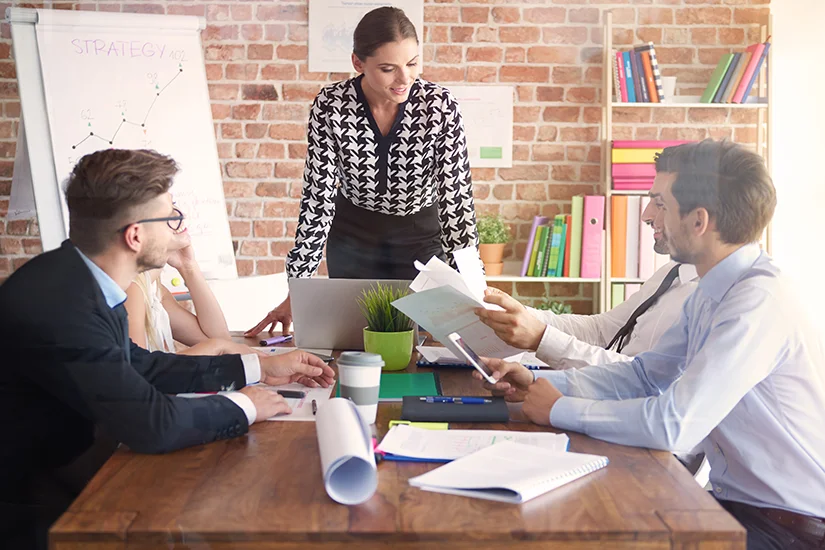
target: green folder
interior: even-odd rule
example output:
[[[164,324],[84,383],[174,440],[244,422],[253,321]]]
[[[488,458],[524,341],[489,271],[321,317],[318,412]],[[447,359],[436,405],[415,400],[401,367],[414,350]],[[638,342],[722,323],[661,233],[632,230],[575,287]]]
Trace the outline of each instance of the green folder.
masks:
[[[700,103],[711,103],[716,94],[721,83],[727,71],[732,59],[734,58],[734,54],[725,54],[720,60],[710,79],[708,86],[700,99]]]
[[[426,372],[428,373],[381,373],[379,396],[379,402],[401,402],[404,396],[435,396],[442,395],[438,373]],[[335,396],[340,398],[340,385],[337,385]]]
[[[560,241],[561,237],[563,221],[564,215],[555,215],[551,241],[549,249],[550,249],[549,263],[545,267],[546,273],[548,277],[557,277],[556,271],[558,263]]]
[[[624,302],[625,296],[625,285],[622,283],[612,283],[611,302],[611,307],[614,308]]]
[[[572,196],[571,227],[567,229],[571,231],[570,262],[569,277],[580,278],[583,218],[583,208],[584,196]]]
[[[552,230],[552,228],[548,226],[539,226],[540,233],[537,256],[536,257],[536,264],[532,275],[538,277],[543,277],[545,272],[544,270],[547,262],[549,251],[549,242]]]

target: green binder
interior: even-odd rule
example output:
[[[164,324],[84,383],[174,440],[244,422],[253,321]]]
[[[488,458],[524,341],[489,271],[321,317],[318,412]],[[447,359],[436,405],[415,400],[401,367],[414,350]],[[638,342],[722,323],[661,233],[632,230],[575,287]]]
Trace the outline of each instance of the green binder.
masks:
[[[719,87],[734,56],[734,54],[725,54],[720,60],[710,79],[708,86],[700,99],[700,103],[711,103],[717,92]]]
[[[401,402],[404,396],[435,396],[442,395],[441,386],[438,374],[433,372],[419,373],[381,373],[379,396],[379,402]],[[335,396],[340,398],[340,385],[337,385]]]
[[[577,278],[581,276],[581,258],[582,238],[583,216],[583,208],[584,196],[574,196],[572,199],[571,226],[567,231],[571,231],[570,262],[569,277]]]

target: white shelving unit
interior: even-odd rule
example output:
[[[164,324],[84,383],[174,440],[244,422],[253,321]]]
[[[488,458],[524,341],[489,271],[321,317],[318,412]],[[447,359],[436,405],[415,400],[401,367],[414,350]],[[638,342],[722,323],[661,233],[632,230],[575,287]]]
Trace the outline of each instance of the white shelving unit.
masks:
[[[772,60],[773,48],[770,49],[748,102],[743,104],[728,104],[700,103],[698,96],[675,96],[671,101],[663,103],[634,103],[613,101],[614,96],[613,61],[611,57],[613,48],[613,20],[611,11],[606,11],[603,40],[604,47],[603,56],[602,86],[601,149],[602,154],[601,173],[601,183],[605,196],[605,232],[600,303],[602,312],[611,303],[612,283],[643,283],[644,279],[618,278],[611,278],[611,195],[647,196],[648,191],[624,190],[612,190],[612,161],[611,146],[613,139],[613,109],[711,108],[716,109],[743,109],[757,110],[757,137],[756,152],[764,158],[769,172],[771,168],[771,130],[768,122],[771,118],[771,104],[769,96]],[[760,41],[764,43],[771,34],[772,15],[769,15],[768,24],[760,27]],[[769,225],[763,238],[767,252],[771,252],[771,235]]]
[[[486,276],[487,282],[525,282],[548,283],[601,283],[601,278],[581,278],[559,277],[534,277],[520,276],[522,262],[518,261],[509,261],[505,263],[502,275],[498,276]]]

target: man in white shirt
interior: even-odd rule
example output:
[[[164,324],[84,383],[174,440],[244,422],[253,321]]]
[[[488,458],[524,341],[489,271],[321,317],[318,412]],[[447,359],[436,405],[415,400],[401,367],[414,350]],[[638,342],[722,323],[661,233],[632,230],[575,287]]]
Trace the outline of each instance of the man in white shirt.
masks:
[[[794,294],[792,285],[756,243],[773,214],[776,202],[775,189],[760,157],[733,143],[706,141],[666,149],[656,160],[657,175],[650,194],[660,209],[653,224],[665,237],[674,260],[695,265],[701,281],[685,303],[679,319],[652,349],[627,362],[540,373],[535,381],[532,373],[518,364],[489,361],[501,390],[517,387],[525,394],[523,411],[533,422],[582,433],[614,443],[675,451],[702,443],[711,466],[713,497],[747,529],[748,549],[825,548],[825,433],[825,349]]]

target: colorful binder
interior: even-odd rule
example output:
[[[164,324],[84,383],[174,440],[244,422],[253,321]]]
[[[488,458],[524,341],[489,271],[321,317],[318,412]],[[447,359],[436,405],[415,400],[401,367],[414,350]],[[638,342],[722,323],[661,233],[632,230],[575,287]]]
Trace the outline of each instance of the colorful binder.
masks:
[[[581,276],[582,240],[584,196],[572,196],[571,215],[571,225],[572,229],[570,243],[571,254],[570,259],[570,277],[577,278]]]
[[[581,272],[581,278],[601,278],[602,248],[602,233],[604,229],[604,218],[605,196],[593,195],[584,197],[582,233]]]
[[[611,276],[615,278],[621,278],[625,277],[626,264],[627,230],[627,196],[613,195],[611,199]]]

